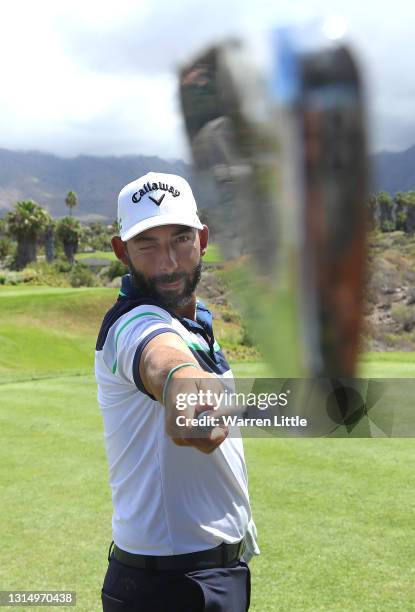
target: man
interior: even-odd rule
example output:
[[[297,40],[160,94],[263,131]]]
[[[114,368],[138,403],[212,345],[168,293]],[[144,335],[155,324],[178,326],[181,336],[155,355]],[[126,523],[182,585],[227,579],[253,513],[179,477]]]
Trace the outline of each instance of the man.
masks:
[[[249,608],[250,576],[246,561],[258,552],[249,501],[242,438],[231,436],[225,426],[214,427],[202,434],[191,418],[212,407],[207,400],[178,412],[178,394],[223,388],[219,377],[231,377],[230,368],[214,337],[210,312],[196,297],[195,291],[201,275],[201,257],[205,254],[208,242],[208,228],[200,222],[195,201],[189,184],[179,176],[151,172],[122,188],[118,200],[118,217],[120,236],[113,237],[112,244],[116,256],[129,267],[130,274],[124,277],[118,300],[105,316],[96,346],[96,374],[98,385],[98,400],[102,411],[114,511],[112,524],[114,544],[102,590],[103,611],[130,610],[154,612],[194,612],[209,610],[242,612]],[[179,426],[178,415],[189,417],[190,424]]]

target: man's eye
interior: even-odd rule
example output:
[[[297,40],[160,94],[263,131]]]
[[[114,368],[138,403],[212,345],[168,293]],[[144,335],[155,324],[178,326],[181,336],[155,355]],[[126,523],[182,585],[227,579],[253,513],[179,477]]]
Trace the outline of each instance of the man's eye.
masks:
[[[187,235],[180,235],[182,236],[178,236],[177,239],[178,242],[186,242],[190,240],[190,237]]]

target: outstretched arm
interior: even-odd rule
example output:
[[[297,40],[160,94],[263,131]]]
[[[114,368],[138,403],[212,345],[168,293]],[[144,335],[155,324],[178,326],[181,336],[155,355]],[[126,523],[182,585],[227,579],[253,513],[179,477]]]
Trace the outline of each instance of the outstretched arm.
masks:
[[[225,439],[229,433],[226,426],[217,426],[198,438],[198,429],[190,425],[181,424],[185,420],[189,422],[202,412],[214,408],[210,403],[198,403],[194,406],[189,404],[180,411],[177,406],[177,400],[179,393],[181,398],[186,397],[190,394],[195,394],[199,397],[200,391],[205,392],[209,390],[220,393],[223,389],[221,382],[215,375],[204,371],[200,366],[184,342],[177,334],[168,332],[155,336],[144,349],[140,360],[139,369],[141,380],[145,388],[161,403],[165,402],[166,416],[166,430],[175,444],[182,446],[193,446],[202,452],[209,453],[216,449]],[[175,367],[190,364],[179,368],[170,374]],[[182,417],[180,426],[177,421],[178,416]]]

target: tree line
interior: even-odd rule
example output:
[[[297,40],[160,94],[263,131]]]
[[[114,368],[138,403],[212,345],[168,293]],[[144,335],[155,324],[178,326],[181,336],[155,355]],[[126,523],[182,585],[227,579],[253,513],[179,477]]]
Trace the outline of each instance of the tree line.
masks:
[[[61,242],[66,259],[73,266],[81,238],[91,238],[94,233],[98,235],[105,233],[104,226],[98,223],[93,224],[88,228],[82,226],[79,220],[72,215],[72,209],[78,205],[78,197],[74,191],[69,191],[66,197],[65,202],[69,209],[69,215],[55,221],[48,211],[33,200],[24,200],[17,202],[12,210],[7,213],[4,219],[0,220],[0,259],[10,253],[12,240],[16,241],[16,250],[12,266],[15,270],[21,270],[31,263],[36,261],[39,247],[43,245],[45,254],[45,258],[48,263],[53,262],[56,256],[56,242]],[[94,246],[101,248],[110,244],[106,233],[100,244]]]
[[[371,195],[368,202],[372,227],[378,229],[382,232],[401,231],[411,235],[415,235],[415,191],[397,192],[394,197],[385,191],[381,191],[375,195]]]
[[[16,203],[14,209],[7,213],[4,219],[0,221],[0,260],[10,253],[10,240],[16,240],[16,252],[13,263],[13,268],[20,270],[36,260],[39,246],[43,245],[47,262],[51,263],[56,258],[56,242],[59,241],[62,245],[65,257],[72,266],[82,238],[97,250],[110,250],[108,233],[100,223],[93,223],[88,227],[82,226],[79,220],[72,215],[72,209],[78,205],[78,195],[73,191],[69,191],[65,199],[66,204],[69,210],[69,215],[55,221],[47,210],[32,200],[23,200]],[[383,232],[402,231],[410,235],[415,235],[415,191],[397,192],[394,197],[385,191],[381,191],[369,197],[368,205],[372,228]],[[111,230],[116,231],[115,222]]]

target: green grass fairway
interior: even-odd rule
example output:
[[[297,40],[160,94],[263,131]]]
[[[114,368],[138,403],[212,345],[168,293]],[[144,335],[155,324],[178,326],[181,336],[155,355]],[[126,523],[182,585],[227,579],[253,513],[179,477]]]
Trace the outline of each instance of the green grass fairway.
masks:
[[[362,354],[358,369],[357,376],[365,378],[415,378],[415,353],[403,352],[395,352],[379,353],[374,352]],[[264,363],[242,362],[234,365],[233,370],[236,376],[245,377],[263,377],[272,376],[270,367]]]
[[[2,436],[1,459],[2,504],[2,542],[0,580],[3,589],[44,590],[76,590],[78,594],[77,609],[85,612],[99,610],[100,581],[105,570],[105,548],[110,540],[110,501],[100,419],[95,400],[95,384],[92,376],[60,378],[0,385],[0,415]]]
[[[76,256],[76,260],[82,262],[83,260],[91,258],[96,259],[100,259],[113,261],[117,260],[115,254],[111,251],[93,251],[95,252],[79,253]],[[222,261],[222,256],[218,247],[215,243],[211,243],[208,247],[207,251],[203,259],[207,263],[217,263]]]
[[[262,556],[252,562],[254,612],[281,610],[303,611],[410,610],[415,597],[412,532],[414,527],[413,511],[415,494],[412,484],[415,465],[412,440],[309,440],[247,439],[245,443],[253,508],[258,528]],[[3,521],[0,576],[3,589],[65,589],[77,591],[77,610],[88,612],[100,610],[99,592],[106,566],[107,547],[111,538],[111,507],[100,415],[96,403],[93,376],[70,376],[0,385],[0,417],[3,436],[0,454]]]
[[[415,353],[405,352],[393,352],[379,353],[374,352],[364,354],[361,359],[359,371],[359,376],[370,378],[415,378]]]
[[[86,259],[98,259],[114,261],[117,259],[113,251],[95,251],[91,252],[77,253],[75,257],[77,261],[82,261]]]
[[[18,376],[22,377],[68,371],[91,371],[93,364],[93,351],[102,315],[114,300],[118,290],[100,288],[82,289],[31,287],[0,287],[0,338],[2,349],[0,353],[0,381]]]
[[[117,294],[115,289],[61,289],[37,287],[0,287],[0,424],[2,435],[0,449],[2,518],[0,582],[2,590],[76,590],[78,612],[100,611],[100,590],[107,563],[106,557],[111,535],[111,504],[100,412],[96,400],[96,385],[92,374],[94,345],[102,316]],[[253,591],[251,611],[256,612],[278,611],[314,611],[345,612],[414,610],[415,593],[413,540],[415,497],[414,479],[415,459],[413,439],[250,439],[245,439],[251,496],[262,555],[251,563]],[[408,353],[363,354],[359,374],[374,377],[412,377],[415,366],[415,355]],[[266,364],[244,362],[233,365],[235,375],[248,377],[269,375]]]

